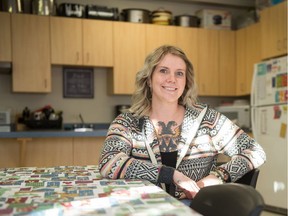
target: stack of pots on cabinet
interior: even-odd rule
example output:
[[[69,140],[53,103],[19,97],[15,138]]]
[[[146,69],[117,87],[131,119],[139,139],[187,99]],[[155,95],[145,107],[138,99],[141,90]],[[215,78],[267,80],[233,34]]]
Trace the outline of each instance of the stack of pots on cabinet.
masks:
[[[56,15],[56,5],[54,1],[55,0],[2,0],[1,3],[1,11],[3,11],[13,13],[24,13],[42,15]]]
[[[121,14],[123,18],[124,21],[138,23],[150,23],[160,25],[174,25],[186,27],[198,27],[199,25],[199,20],[197,16],[194,16],[185,14],[177,16],[175,16],[175,20],[173,20],[173,16],[172,12],[163,8],[160,8],[152,12],[148,10],[139,8],[126,8],[128,9],[123,9]]]

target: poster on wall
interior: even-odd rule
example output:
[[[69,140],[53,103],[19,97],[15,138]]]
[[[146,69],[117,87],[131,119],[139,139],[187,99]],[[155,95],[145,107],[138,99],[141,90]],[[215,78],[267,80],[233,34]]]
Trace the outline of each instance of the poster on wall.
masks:
[[[94,98],[94,73],[93,68],[63,68],[63,97],[66,98]]]

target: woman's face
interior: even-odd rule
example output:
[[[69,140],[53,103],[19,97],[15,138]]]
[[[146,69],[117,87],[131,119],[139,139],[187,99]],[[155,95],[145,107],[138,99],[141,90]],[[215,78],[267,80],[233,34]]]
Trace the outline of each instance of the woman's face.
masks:
[[[186,65],[183,59],[177,56],[171,54],[167,54],[158,64],[153,72],[151,80],[152,96],[152,101],[158,100],[159,101],[173,103],[178,103],[178,100],[181,96],[184,90],[186,83]]]

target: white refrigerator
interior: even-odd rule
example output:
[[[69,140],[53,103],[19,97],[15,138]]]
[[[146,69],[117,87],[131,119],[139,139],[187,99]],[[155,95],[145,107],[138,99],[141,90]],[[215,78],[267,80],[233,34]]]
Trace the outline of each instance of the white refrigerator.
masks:
[[[265,201],[265,204],[269,206],[279,208],[283,210],[287,209],[287,144],[287,101],[288,96],[287,83],[287,56],[285,56],[261,62],[254,65],[254,73],[251,92],[251,118],[253,135],[256,140],[264,149],[266,153],[267,159],[266,163],[260,167],[260,173],[258,179],[256,188],[262,195]]]

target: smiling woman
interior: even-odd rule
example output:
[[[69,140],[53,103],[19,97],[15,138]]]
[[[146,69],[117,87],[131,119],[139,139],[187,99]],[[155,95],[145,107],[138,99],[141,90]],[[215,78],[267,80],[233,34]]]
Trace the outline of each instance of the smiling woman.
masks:
[[[132,106],[128,111],[117,116],[109,128],[100,159],[99,168],[102,175],[107,178],[116,179],[144,179],[158,185],[174,196],[180,199],[193,199],[201,188],[211,185],[222,184],[228,182],[234,182],[248,172],[264,163],[266,156],[261,146],[252,138],[225,116],[208,106],[197,101],[196,86],[193,68],[191,63],[181,49],[173,46],[165,45],[158,48],[147,56],[143,68],[136,74],[136,89],[132,98]],[[220,153],[230,157],[229,161],[221,165],[217,164],[217,158]]]

